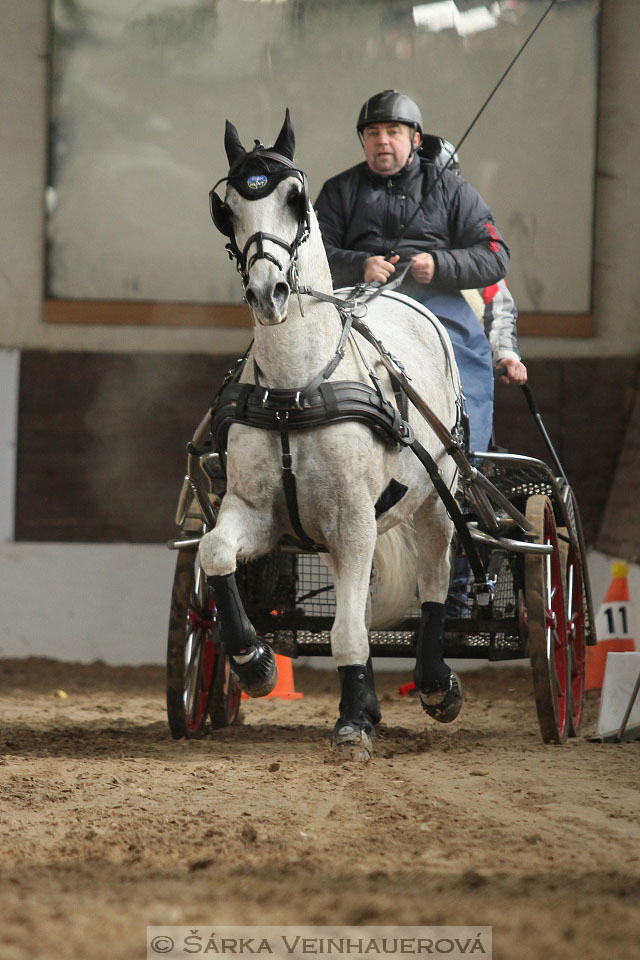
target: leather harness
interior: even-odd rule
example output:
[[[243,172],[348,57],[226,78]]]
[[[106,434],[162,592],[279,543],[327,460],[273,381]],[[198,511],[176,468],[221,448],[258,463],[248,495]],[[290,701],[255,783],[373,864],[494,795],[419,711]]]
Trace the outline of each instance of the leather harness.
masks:
[[[442,477],[436,463],[429,453],[415,438],[413,430],[407,421],[408,403],[406,394],[398,381],[392,380],[398,408],[386,399],[374,374],[368,370],[375,387],[358,381],[327,381],[344,355],[344,346],[355,318],[341,300],[339,310],[343,324],[343,331],[335,356],[307,387],[301,390],[270,389],[260,385],[258,367],[254,360],[254,384],[238,382],[251,348],[227,376],[212,405],[212,433],[215,446],[224,460],[229,429],[235,423],[278,432],[280,436],[283,484],[289,517],[299,543],[303,548],[323,552],[326,548],[309,537],[302,525],[299,514],[295,475],[293,471],[289,437],[290,432],[339,422],[354,421],[365,424],[388,443],[409,447],[427,470],[434,486],[455,525],[476,578],[484,580],[484,568],[457,502]],[[401,499],[407,488],[392,479],[376,504],[376,516],[390,508]]]
[[[301,390],[265,388],[259,384],[259,370],[254,360],[254,383],[239,383],[238,379],[244,367],[247,355],[227,377],[212,406],[212,432],[215,448],[222,453],[226,451],[229,428],[235,423],[278,432],[280,437],[283,484],[290,520],[296,535],[304,547],[323,551],[323,546],[314,542],[304,530],[299,515],[295,475],[293,471],[289,437],[290,431],[303,430],[335,423],[354,421],[367,425],[381,438],[392,445],[411,446],[415,440],[413,430],[407,421],[407,397],[396,387],[400,409],[386,399],[374,375],[374,387],[359,381],[328,381],[342,357],[353,319],[351,312],[340,310],[344,330],[334,357],[307,387]],[[407,489],[392,481],[377,505],[377,515],[397,502]]]

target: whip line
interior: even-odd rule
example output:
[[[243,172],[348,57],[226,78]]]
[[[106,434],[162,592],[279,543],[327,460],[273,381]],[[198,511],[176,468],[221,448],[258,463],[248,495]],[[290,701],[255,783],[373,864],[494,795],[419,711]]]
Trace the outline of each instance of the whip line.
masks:
[[[454,153],[440,171],[435,180],[425,193],[420,203],[393,244],[394,249],[404,237],[408,229],[417,215],[424,206],[428,198],[435,188],[444,174],[453,161],[454,157],[473,129],[497,91],[544,21],[558,0],[551,0],[549,5],[498,80],[454,149]],[[393,248],[386,256],[386,260],[393,256],[395,252]]]

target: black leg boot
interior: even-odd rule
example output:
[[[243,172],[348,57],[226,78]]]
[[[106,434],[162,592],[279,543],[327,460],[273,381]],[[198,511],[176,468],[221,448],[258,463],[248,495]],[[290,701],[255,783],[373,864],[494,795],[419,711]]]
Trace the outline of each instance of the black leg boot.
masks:
[[[365,667],[365,693],[364,710],[374,726],[379,725],[381,718],[381,710],[379,701],[375,690],[375,686],[372,662],[371,656],[369,657]]]
[[[416,650],[416,663],[414,671],[414,682],[419,693],[422,706],[426,713],[439,722],[448,723],[455,719],[460,711],[462,703],[462,686],[457,676],[443,660],[444,604],[427,602],[422,604],[422,612]]]
[[[265,696],[274,689],[277,679],[277,668],[273,652],[267,644],[259,640],[244,610],[238,591],[234,573],[226,575],[208,577],[207,582],[213,589],[218,617],[223,650],[230,658],[231,670],[235,675],[242,690],[249,696],[254,698]]]
[[[340,679],[341,695],[339,710],[339,717],[335,724],[332,739],[332,748],[345,748],[350,751],[354,759],[369,759],[372,753],[375,734],[373,723],[365,706],[367,696],[366,683],[366,667],[362,665],[351,665],[337,668]]]

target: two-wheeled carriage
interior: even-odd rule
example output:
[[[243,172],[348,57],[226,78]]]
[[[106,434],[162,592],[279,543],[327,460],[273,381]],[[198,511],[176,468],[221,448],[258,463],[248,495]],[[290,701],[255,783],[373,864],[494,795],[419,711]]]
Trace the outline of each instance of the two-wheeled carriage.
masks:
[[[560,743],[579,732],[584,696],[585,647],[595,642],[595,627],[581,526],[575,496],[551,448],[555,470],[539,459],[505,453],[477,454],[483,473],[531,525],[525,540],[507,511],[480,511],[469,496],[464,503],[465,521],[493,589],[470,594],[467,615],[448,619],[445,624],[445,653],[448,658],[475,658],[502,661],[530,658],[539,725],[544,742]],[[209,722],[214,729],[235,722],[242,695],[221,647],[213,597],[200,566],[197,550],[202,534],[213,527],[226,482],[218,453],[211,449],[209,413],[188,445],[187,471],[175,519],[182,533],[170,546],[179,550],[172,596],[167,665],[167,702],[170,730],[174,737],[201,737]],[[330,573],[320,554],[286,542],[276,550],[239,568],[239,584],[245,607],[258,633],[278,654],[294,658],[331,655],[329,633],[336,609]],[[418,599],[394,628],[370,631],[371,656],[415,658],[415,639],[420,617]]]
[[[390,290],[336,297],[322,238],[309,198],[306,176],[293,162],[295,139],[288,112],[274,147],[245,150],[232,123],[226,125],[225,146],[230,166],[225,199],[210,191],[211,215],[238,267],[254,323],[252,346],[223,386],[190,445],[188,469],[177,518],[183,532],[173,593],[168,664],[168,709],[173,736],[198,736],[209,715],[215,725],[234,720],[241,688],[252,697],[272,691],[278,675],[273,650],[289,656],[332,652],[340,675],[341,698],[331,745],[346,756],[371,757],[380,710],[369,662],[371,654],[415,656],[419,699],[426,713],[442,723],[455,719],[462,703],[461,683],[443,660],[443,654],[501,658],[531,654],[541,729],[545,740],[561,741],[580,724],[585,646],[593,625],[577,508],[563,471],[524,457],[482,455],[480,470],[465,457],[459,431],[464,404],[450,338],[436,317],[412,299]],[[470,616],[443,623],[449,571],[448,555],[454,527],[473,571]],[[459,475],[464,495],[461,509],[453,495]],[[323,551],[332,577],[321,581]],[[421,612],[409,609],[418,594]]]

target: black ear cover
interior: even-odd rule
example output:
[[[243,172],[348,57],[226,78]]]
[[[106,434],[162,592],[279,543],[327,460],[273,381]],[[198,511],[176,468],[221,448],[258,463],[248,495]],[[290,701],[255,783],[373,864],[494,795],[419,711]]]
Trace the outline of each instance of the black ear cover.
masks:
[[[233,229],[229,210],[224,202],[212,188],[209,195],[210,211],[213,222],[217,229],[224,235],[231,239],[233,236]]]

